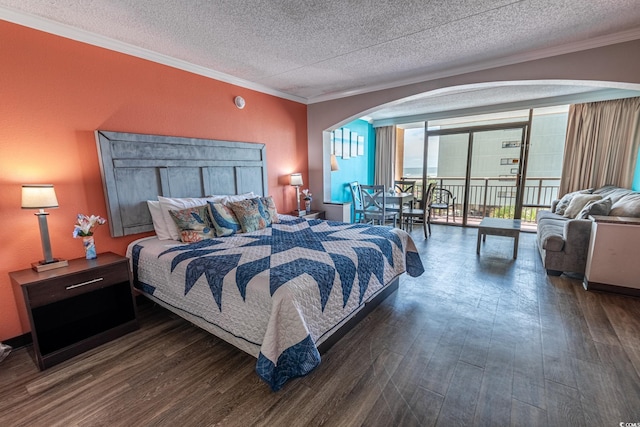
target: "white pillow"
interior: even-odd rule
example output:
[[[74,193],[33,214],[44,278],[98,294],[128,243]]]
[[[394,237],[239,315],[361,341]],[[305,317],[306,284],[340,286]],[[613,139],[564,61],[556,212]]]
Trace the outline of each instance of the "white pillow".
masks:
[[[180,240],[180,231],[177,227],[168,210],[181,210],[206,205],[207,201],[216,202],[221,202],[225,196],[214,196],[206,198],[171,198],[160,196],[158,196],[161,211],[168,234],[168,236],[163,239],[158,236],[160,240],[166,240],[170,239],[175,240]]]
[[[242,194],[238,195],[234,195],[218,196],[221,197],[225,197],[224,201],[223,199],[223,204],[227,204],[231,202],[237,202],[249,199],[251,199],[259,197],[259,196],[252,192]]]
[[[160,201],[154,201],[148,200],[147,204],[152,218],[154,229],[159,240],[170,240],[171,236],[165,222],[160,205]]]
[[[600,195],[596,194],[578,194],[572,198],[563,216],[570,218],[575,218],[589,201],[595,201],[603,199]]]

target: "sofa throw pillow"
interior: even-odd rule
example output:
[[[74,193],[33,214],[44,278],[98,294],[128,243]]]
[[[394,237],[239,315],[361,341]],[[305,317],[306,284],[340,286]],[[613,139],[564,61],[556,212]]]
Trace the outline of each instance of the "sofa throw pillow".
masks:
[[[563,216],[569,218],[575,218],[589,201],[601,200],[602,196],[595,194],[579,194],[574,196],[565,211]]]
[[[587,190],[581,190],[565,194],[560,200],[556,206],[555,213],[559,215],[564,215],[565,212],[570,203],[574,196],[581,194],[591,194],[592,188]]]
[[[593,200],[588,202],[579,213],[575,218],[582,219],[587,219],[591,215],[599,215],[604,216],[608,215],[612,205],[612,200],[608,197],[600,200]]]
[[[228,207],[222,203],[218,202],[208,202],[211,220],[215,230],[216,236],[221,237],[233,235],[241,231],[241,227],[233,211]]]
[[[248,199],[236,202],[230,202],[228,205],[234,213],[240,224],[243,232],[251,232],[266,228],[267,224],[265,218],[264,208],[260,198],[256,198],[252,199]]]
[[[271,195],[266,197],[260,198],[264,208],[264,217],[268,226],[274,223],[278,223],[280,222],[277,211],[275,203]]]
[[[640,193],[634,192],[626,195],[614,202],[609,215],[613,216],[628,217],[640,218]]]
[[[194,207],[181,210],[168,210],[180,232],[180,241],[187,243],[198,242],[205,239],[210,239],[215,237],[214,230],[209,217],[209,213],[207,205]]]

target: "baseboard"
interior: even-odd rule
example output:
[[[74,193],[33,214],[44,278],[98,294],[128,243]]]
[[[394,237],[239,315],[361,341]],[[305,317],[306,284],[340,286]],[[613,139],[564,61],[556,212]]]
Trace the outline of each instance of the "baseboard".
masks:
[[[600,291],[616,293],[629,296],[640,297],[640,289],[614,285],[606,284],[590,281],[589,282],[585,277],[583,281],[583,286],[586,290],[593,291]]]
[[[16,337],[3,341],[3,343],[8,345],[15,349],[27,346],[32,344],[32,337],[30,333],[26,333]]]

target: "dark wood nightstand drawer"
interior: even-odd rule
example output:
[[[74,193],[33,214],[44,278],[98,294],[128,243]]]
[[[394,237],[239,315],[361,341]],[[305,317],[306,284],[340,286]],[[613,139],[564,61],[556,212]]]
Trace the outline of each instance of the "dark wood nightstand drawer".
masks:
[[[28,293],[28,299],[32,308],[69,298],[106,287],[117,283],[129,281],[128,269],[121,266],[121,264],[113,264],[107,267],[92,269],[72,274],[62,276],[49,280],[44,283],[39,283],[32,285],[28,285],[23,288]]]

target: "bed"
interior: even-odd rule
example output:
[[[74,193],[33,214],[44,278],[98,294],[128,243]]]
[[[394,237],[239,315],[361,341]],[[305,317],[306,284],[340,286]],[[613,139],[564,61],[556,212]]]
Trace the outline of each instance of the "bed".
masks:
[[[255,231],[210,238],[192,244],[154,236],[134,240],[128,247],[135,286],[148,298],[255,357],[257,374],[276,392],[289,380],[307,374],[321,362],[320,354],[372,308],[397,287],[399,275],[406,273],[418,277],[424,270],[414,243],[406,232],[395,228],[297,218],[278,214],[269,226]],[[156,197],[200,196],[206,204],[208,195],[218,192],[237,195],[248,190],[258,197],[266,195],[266,170],[263,144],[243,143],[115,133],[98,131],[97,137],[112,235],[130,235],[155,228],[146,201]]]

